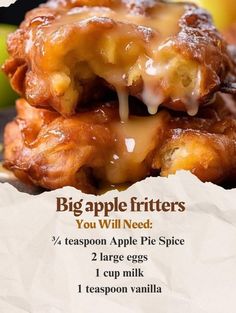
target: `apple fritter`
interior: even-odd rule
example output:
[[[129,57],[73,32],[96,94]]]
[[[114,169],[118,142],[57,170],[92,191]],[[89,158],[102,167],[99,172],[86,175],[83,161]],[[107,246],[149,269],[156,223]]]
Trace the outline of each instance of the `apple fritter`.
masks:
[[[128,107],[128,96],[132,95],[143,101],[148,108],[150,114],[155,114],[161,105],[177,110],[185,111],[192,115],[196,114],[200,105],[205,104],[212,100],[213,94],[221,88],[221,84],[227,80],[229,72],[233,72],[231,56],[228,52],[227,45],[213,25],[211,18],[205,11],[198,8],[192,4],[147,0],[53,0],[29,12],[18,30],[8,38],[8,49],[11,57],[3,67],[10,78],[13,88],[23,96],[31,105],[46,108],[52,107],[64,116],[70,116],[76,113],[81,105],[89,102],[93,99],[99,99],[100,94],[109,87],[118,93],[121,119],[126,120],[129,112]]]
[[[151,175],[158,175],[167,176],[179,170],[189,170],[203,181],[210,181],[216,183],[222,183],[228,181],[236,181],[236,123],[235,116],[232,112],[235,107],[233,100],[225,98],[220,98],[211,106],[200,110],[198,117],[191,117],[185,114],[171,114],[164,110],[162,110],[154,116],[132,116],[125,124],[119,120],[118,103],[107,103],[99,104],[90,111],[81,113],[69,118],[64,118],[60,114],[44,109],[33,108],[24,100],[18,100],[17,105],[18,115],[16,119],[7,125],[5,132],[5,167],[14,172],[19,179],[47,189],[54,189],[66,186],[73,186],[85,192],[96,193],[101,184],[114,184],[133,183]],[[230,103],[226,106],[226,101]]]

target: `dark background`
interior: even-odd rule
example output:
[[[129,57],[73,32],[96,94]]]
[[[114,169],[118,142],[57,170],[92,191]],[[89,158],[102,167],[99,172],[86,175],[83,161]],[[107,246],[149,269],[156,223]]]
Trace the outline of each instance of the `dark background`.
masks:
[[[0,23],[14,24],[18,25],[24,18],[26,12],[36,7],[41,3],[43,3],[47,1],[45,0],[17,0],[15,4],[13,4],[9,7],[5,8],[0,8]]]

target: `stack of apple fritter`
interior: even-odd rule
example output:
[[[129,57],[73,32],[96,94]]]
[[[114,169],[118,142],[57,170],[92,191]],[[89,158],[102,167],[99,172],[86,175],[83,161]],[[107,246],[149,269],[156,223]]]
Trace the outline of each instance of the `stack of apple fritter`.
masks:
[[[29,12],[18,30],[8,37],[8,46],[10,57],[3,67],[13,87],[22,97],[17,103],[17,118],[7,125],[5,132],[5,167],[11,170],[20,180],[48,189],[54,189],[65,186],[73,186],[87,193],[97,193],[101,184],[115,185],[135,182],[151,175],[167,176],[181,169],[189,170],[203,181],[222,183],[236,180],[236,108],[234,99],[236,75],[236,68],[233,50],[213,25],[209,14],[193,4],[146,0],[50,0],[49,2]]]

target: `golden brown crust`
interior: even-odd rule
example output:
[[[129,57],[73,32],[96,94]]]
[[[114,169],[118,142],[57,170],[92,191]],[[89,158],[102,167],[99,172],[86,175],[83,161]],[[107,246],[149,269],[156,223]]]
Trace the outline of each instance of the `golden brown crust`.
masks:
[[[89,120],[86,115],[79,119],[75,118],[65,119],[54,112],[32,108],[22,99],[17,101],[18,116],[16,120],[7,125],[5,132],[5,166],[13,170],[18,177],[27,176],[32,183],[47,189],[54,189],[65,186],[73,186],[86,192],[94,192],[93,182],[88,174],[91,168],[95,168],[102,164],[108,147],[112,144],[111,135],[104,125],[107,117],[103,116],[103,109],[89,113]],[[113,111],[109,110],[106,115],[113,115]]]
[[[233,112],[232,99],[218,98],[213,106],[201,110],[198,117],[193,117],[173,115],[163,111],[158,113],[155,117],[131,117],[130,121],[125,124],[119,122],[117,104],[113,103],[100,105],[89,112],[82,113],[70,118],[63,118],[58,113],[45,110],[32,108],[23,100],[19,100],[17,104],[18,115],[15,121],[8,124],[5,131],[5,166],[14,172],[19,179],[47,189],[55,189],[69,185],[90,193],[96,193],[99,183],[117,184],[135,182],[151,175],[154,170],[158,170],[162,176],[167,176],[181,169],[189,170],[203,181],[210,181],[215,183],[236,182],[236,121]],[[225,106],[225,101],[229,101],[230,105]],[[145,132],[139,131],[145,128]]]
[[[235,120],[224,120],[226,121],[215,122],[209,129],[199,128],[192,128],[190,125],[188,129],[172,129],[167,140],[159,152],[157,159],[154,160],[153,166],[158,168],[161,167],[161,176],[167,176],[174,173],[179,170],[186,170],[190,171],[204,182],[213,182],[218,184],[231,181],[235,183],[236,173],[236,166],[235,161],[236,146],[235,135],[236,125]],[[224,131],[220,132],[222,128]]]
[[[132,37],[126,39],[131,43],[135,36],[139,49],[146,49],[145,54],[150,52],[155,41],[163,47],[164,58],[180,58],[181,66],[185,66],[187,61],[194,68],[193,72],[194,80],[190,89],[178,94],[180,88],[171,82],[167,89],[165,69],[161,76],[163,81],[148,87],[158,100],[162,92],[164,105],[176,110],[186,110],[186,104],[195,92],[193,102],[207,103],[214,92],[218,90],[232,68],[232,61],[228,53],[226,44],[212,24],[210,16],[204,11],[191,4],[174,4],[145,0],[141,1],[129,0],[120,1],[106,0],[96,0],[92,1],[82,0],[53,0],[28,13],[25,20],[17,31],[8,37],[8,47],[11,59],[5,63],[4,69],[10,78],[13,88],[27,99],[30,104],[40,107],[52,107],[65,116],[69,116],[75,113],[78,104],[90,101],[95,91],[99,90],[99,94],[108,85],[115,89],[120,88],[110,79],[111,73],[104,74],[95,65],[88,79],[77,77],[82,65],[72,61],[78,57],[74,52],[78,48],[74,43],[81,40],[84,36],[88,39],[93,38],[95,50],[97,38],[102,38],[110,31],[120,32],[123,37],[132,32]],[[156,80],[150,77],[147,84],[134,67],[141,61],[136,59],[136,54],[139,55],[144,52],[130,50],[134,60],[126,66],[123,77],[129,72],[131,82],[125,81],[122,86],[128,93],[139,98],[145,102],[149,96],[145,96],[145,86]],[[156,25],[151,26],[156,17],[165,6],[169,8],[176,7],[176,17],[181,12],[177,30],[160,41],[160,34]],[[87,12],[84,19],[77,22],[68,20],[68,16],[75,14],[80,6]],[[151,24],[144,27],[139,25],[138,21],[145,24],[145,17]],[[88,94],[86,85],[96,86]],[[93,45],[84,53],[89,54],[93,49]],[[98,82],[94,80],[97,75],[103,78]],[[125,12],[119,21],[120,11]],[[92,11],[86,6],[97,7]],[[131,16],[133,21],[127,23]],[[147,67],[148,59],[143,66]],[[177,80],[182,79],[181,73]],[[172,70],[171,75],[176,75]],[[102,68],[109,64],[110,60]],[[97,64],[102,61],[98,59]]]

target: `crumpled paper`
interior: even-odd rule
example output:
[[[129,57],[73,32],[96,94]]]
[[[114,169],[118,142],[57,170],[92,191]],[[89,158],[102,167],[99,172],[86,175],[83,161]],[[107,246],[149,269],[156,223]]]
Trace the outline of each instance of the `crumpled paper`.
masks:
[[[18,0],[0,0],[0,7],[7,7],[16,2]]]
[[[209,183],[204,184],[188,172],[180,172],[176,175],[165,178],[149,178],[134,185],[124,192],[113,191],[99,197],[83,194],[79,191],[69,187],[35,196],[21,193],[9,184],[0,184],[0,313],[87,313],[96,312],[149,313],[153,312],[164,313],[233,313],[236,306],[236,190],[227,190]],[[123,201],[129,201],[130,197],[136,196],[140,199],[147,197],[164,201],[185,201],[187,209],[184,213],[163,213],[159,212],[147,213],[112,213],[109,218],[141,220],[151,219],[154,227],[150,230],[111,229],[107,230],[98,229],[88,230],[78,229],[75,216],[71,212],[56,213],[56,197],[71,197],[75,200],[82,198],[86,201],[110,201],[116,196]],[[109,240],[114,236],[118,238],[149,236],[156,238],[160,236],[184,238],[187,243],[183,246],[165,248],[161,246],[131,246],[125,249],[112,246],[92,246],[85,248],[77,246],[53,245],[53,236],[63,238],[105,238]],[[162,287],[162,294],[111,294],[107,296],[100,294],[78,294],[78,284],[93,286],[144,286],[148,284],[155,284]],[[91,261],[92,252],[108,254],[145,254],[150,258],[146,263],[134,265],[127,261],[118,264]],[[95,278],[96,269],[117,270],[131,269],[139,266],[144,272],[145,278]],[[84,213],[80,218],[87,220],[95,220],[91,215]]]

